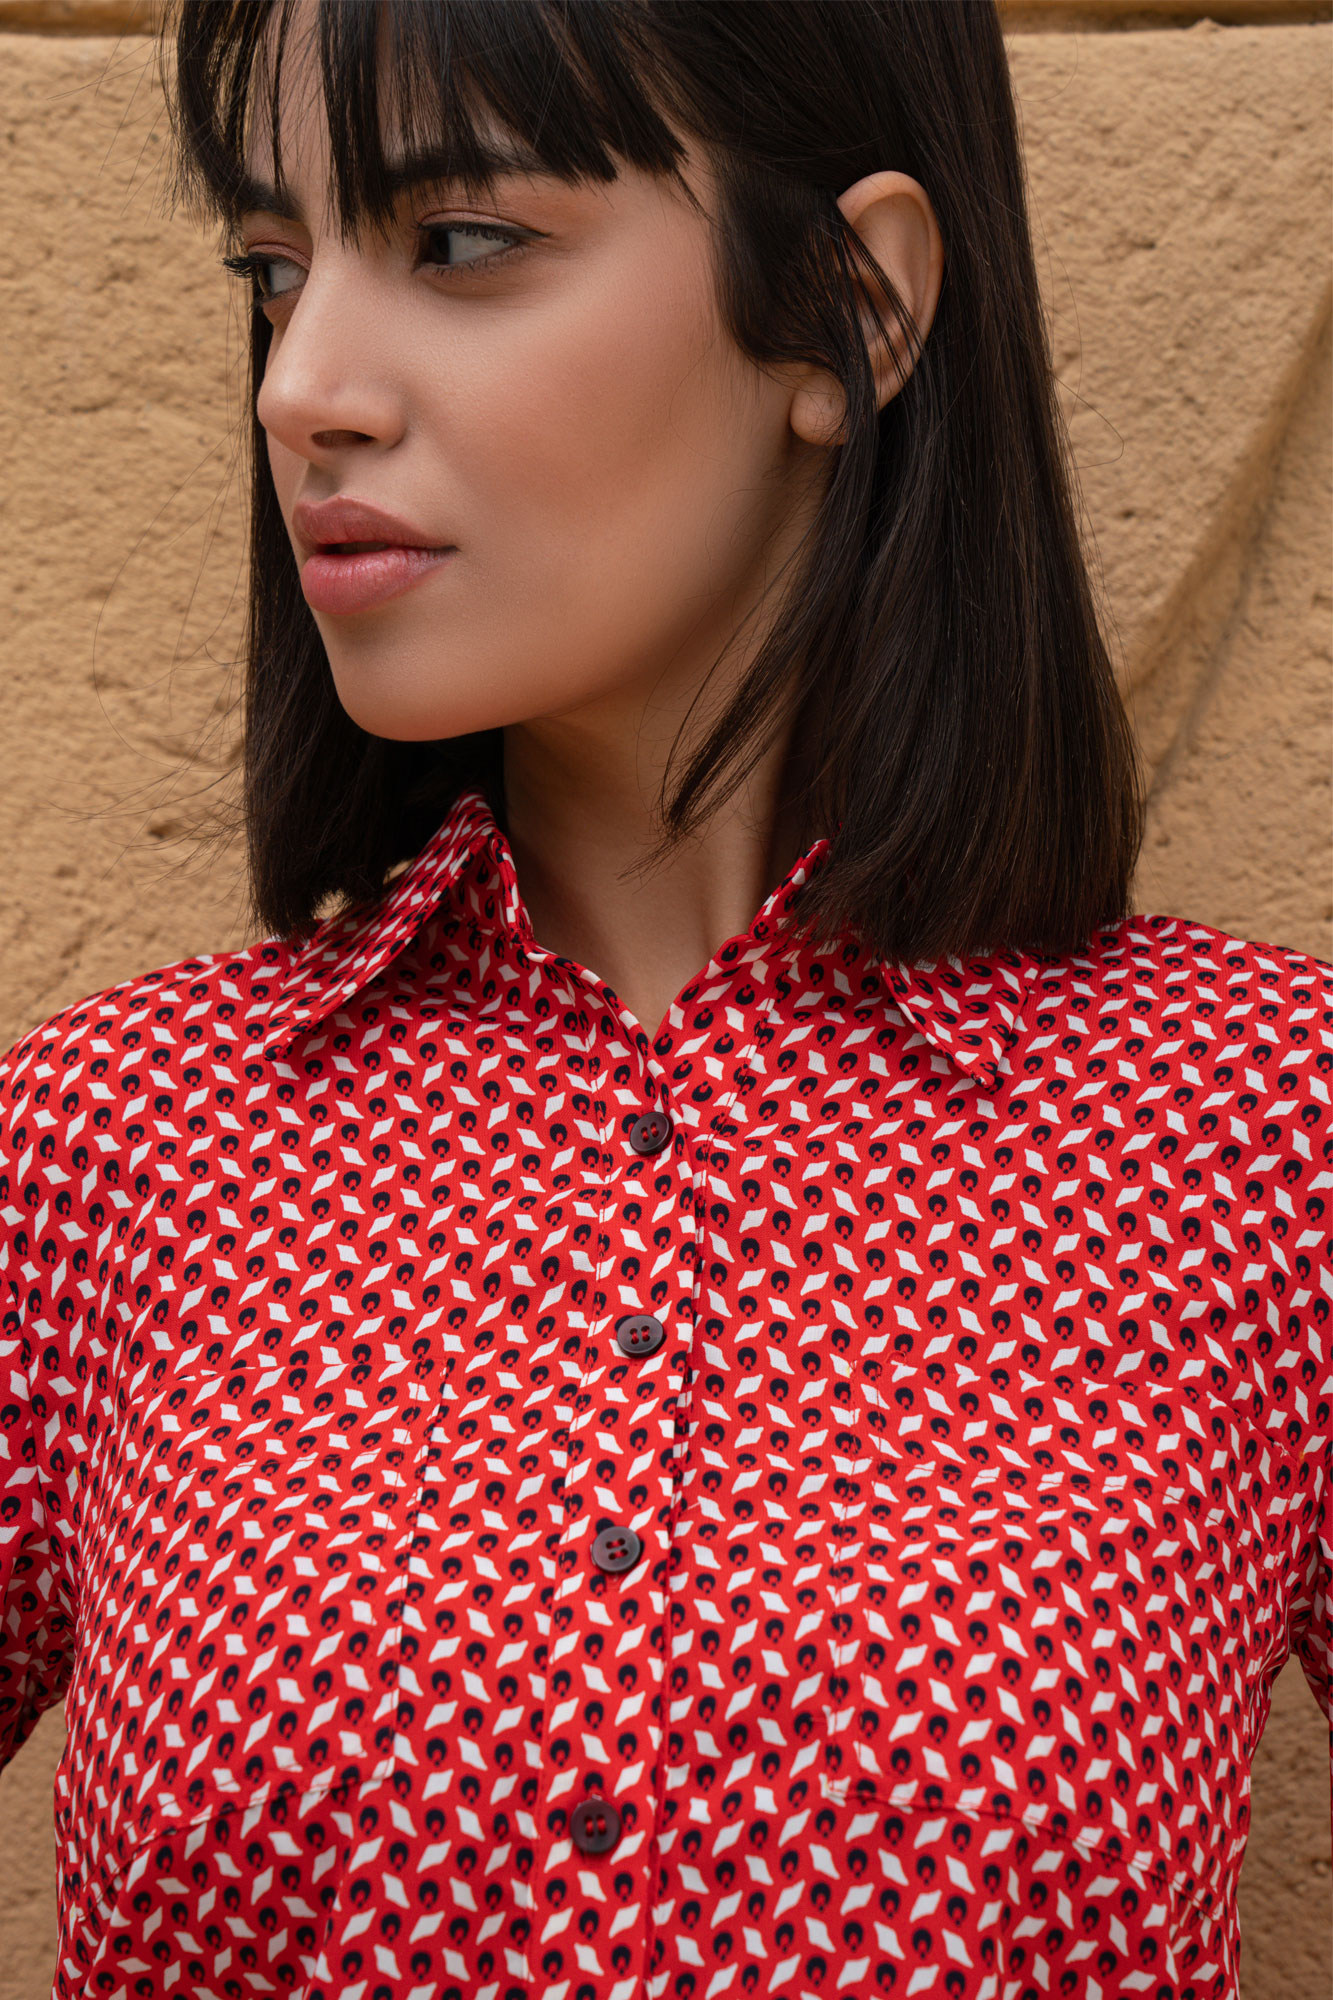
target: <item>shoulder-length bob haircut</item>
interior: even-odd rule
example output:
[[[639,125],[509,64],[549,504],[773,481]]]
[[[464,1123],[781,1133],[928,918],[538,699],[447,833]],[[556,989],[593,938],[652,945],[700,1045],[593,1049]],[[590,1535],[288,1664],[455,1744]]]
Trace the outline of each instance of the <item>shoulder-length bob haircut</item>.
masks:
[[[430,147],[468,194],[494,185],[496,126],[538,166],[572,183],[614,181],[622,164],[683,183],[684,132],[714,168],[716,299],[728,334],[755,364],[815,363],[842,382],[848,411],[821,504],[769,631],[720,719],[661,801],[662,853],[728,796],[783,725],[794,724],[785,805],[808,840],[828,834],[831,851],[794,906],[796,928],[828,939],[851,928],[877,956],[938,959],[1015,948],[1064,955],[1125,914],[1143,815],[1135,754],[1085,569],[1031,241],[1014,101],[994,0],[390,0],[320,0],[312,20],[337,183],[329,195],[344,236],[386,226],[395,208],[385,149]],[[372,907],[397,866],[421,849],[463,786],[480,785],[504,822],[499,731],[422,744],[367,735],[341,709],[279,509],[254,408],[272,329],[256,310],[250,354],[252,497],[245,692],[244,805],[255,913],[276,931],[301,933],[328,901]],[[277,89],[293,0],[180,0],[163,46],[177,197],[236,236],[249,135],[262,130],[282,189]],[[941,225],[947,270],[927,341],[835,204],[841,190],[885,167],[921,181]],[[917,361],[901,390],[877,408],[857,278],[879,284]],[[398,106],[399,131],[381,132],[382,104]]]

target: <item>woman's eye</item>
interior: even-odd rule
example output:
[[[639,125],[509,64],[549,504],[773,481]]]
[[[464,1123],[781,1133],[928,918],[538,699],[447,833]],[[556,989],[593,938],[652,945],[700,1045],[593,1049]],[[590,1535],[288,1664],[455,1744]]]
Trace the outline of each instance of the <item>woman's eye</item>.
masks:
[[[422,261],[450,269],[465,265],[477,265],[485,263],[515,247],[521,241],[514,232],[498,230],[483,224],[455,224],[428,226],[424,232],[429,253]]]
[[[225,268],[244,278],[250,279],[256,287],[260,301],[267,302],[279,297],[298,286],[304,274],[300,266],[293,261],[274,256],[251,253],[222,259]]]
[[[302,267],[292,261],[279,258],[268,258],[259,260],[267,274],[266,296],[276,297],[287,291],[295,289],[302,281],[304,274]]]
[[[473,271],[523,249],[527,240],[516,232],[477,223],[430,224],[422,230],[425,252],[421,260],[427,267],[449,271]],[[276,301],[299,288],[306,275],[302,265],[274,254],[252,253],[222,258],[224,267],[252,284],[258,305]]]

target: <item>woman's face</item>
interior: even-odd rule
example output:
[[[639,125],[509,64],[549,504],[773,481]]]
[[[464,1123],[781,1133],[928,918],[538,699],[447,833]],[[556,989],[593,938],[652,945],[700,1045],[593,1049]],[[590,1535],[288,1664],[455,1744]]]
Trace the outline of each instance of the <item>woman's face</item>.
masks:
[[[554,178],[514,171],[480,202],[440,184],[406,189],[391,236],[342,243],[328,204],[328,141],[316,89],[301,84],[284,68],[283,155],[298,220],[257,209],[243,220],[243,248],[261,259],[273,337],[258,402],[274,484],[341,701],[358,725],[388,739],[430,739],[634,701],[695,687],[811,517],[830,454],[791,430],[792,387],[746,360],[723,329],[714,297],[709,224],[673,185],[625,168],[617,182],[573,187]],[[306,521],[309,507],[336,499],[367,504],[405,524],[398,538],[450,553],[432,559],[311,557],[311,543],[344,538],[346,525]],[[358,597],[358,570],[414,574],[412,586],[378,599]],[[706,167],[692,157],[686,177],[711,213]],[[271,155],[250,160],[257,177],[271,180]]]

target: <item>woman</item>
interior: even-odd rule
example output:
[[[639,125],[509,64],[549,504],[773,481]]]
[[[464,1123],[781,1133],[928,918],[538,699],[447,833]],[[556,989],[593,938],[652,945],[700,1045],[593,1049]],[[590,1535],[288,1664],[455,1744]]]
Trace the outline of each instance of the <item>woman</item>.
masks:
[[[1331,971],[1175,918],[1127,915],[1140,816],[1132,754],[1080,559],[1042,330],[1003,47],[990,5],[403,0],[394,8],[301,5],[182,8],[173,85],[181,187],[212,205],[253,298],[254,477],[245,796],[259,945],[158,971],[66,1010],[20,1042],[4,1071],[6,1747],[64,1693],[71,1731],[58,1782],[62,1994],[596,2000],[727,1994],[1235,1995],[1248,1771],[1276,1670],[1292,1647],[1328,1691]]]

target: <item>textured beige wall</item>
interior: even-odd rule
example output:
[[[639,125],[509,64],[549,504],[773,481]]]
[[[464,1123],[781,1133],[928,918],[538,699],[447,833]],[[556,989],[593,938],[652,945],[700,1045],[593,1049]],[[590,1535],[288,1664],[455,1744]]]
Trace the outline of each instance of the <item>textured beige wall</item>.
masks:
[[[1333,957],[1330,401],[1330,37],[1326,0],[1212,0],[1220,25],[1187,0],[1012,0],[1008,12],[1048,307],[1109,621],[1153,775],[1152,818],[1137,902]],[[0,892],[0,1045],[66,1001],[129,973],[243,936],[237,851],[223,842],[206,864],[180,836],[188,814],[220,797],[238,624],[243,508],[234,459],[240,331],[207,242],[162,212],[163,119],[148,40],[122,31],[146,19],[144,0],[0,0],[0,685],[0,834],[7,863]],[[1254,1828],[1244,1876],[1245,2000],[1326,2000],[1332,1986],[1326,1731],[1298,1675],[1284,1674],[1254,1780]],[[53,1711],[0,1780],[0,2000],[46,2000],[53,1961],[51,1787],[63,1726]]]

